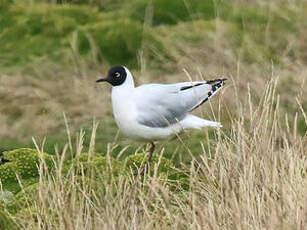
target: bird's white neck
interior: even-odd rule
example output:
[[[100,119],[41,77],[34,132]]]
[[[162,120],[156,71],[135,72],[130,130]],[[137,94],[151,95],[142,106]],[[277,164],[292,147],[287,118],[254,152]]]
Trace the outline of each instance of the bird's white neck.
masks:
[[[124,67],[126,71],[127,75],[124,83],[120,85],[116,86],[113,86],[112,88],[112,92],[113,90],[117,90],[130,89],[135,88],[134,80],[132,75],[130,71],[125,67]]]
[[[130,71],[125,67],[124,67],[126,71],[127,75],[124,83],[120,85],[112,87],[112,101],[113,103],[119,100],[121,101],[130,97],[131,95],[132,90],[135,88],[134,80],[132,75]],[[113,105],[114,107],[114,104]]]

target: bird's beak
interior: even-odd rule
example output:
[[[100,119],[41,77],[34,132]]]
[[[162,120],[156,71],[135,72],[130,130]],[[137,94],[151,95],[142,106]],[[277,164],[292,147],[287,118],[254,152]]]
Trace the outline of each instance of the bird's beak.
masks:
[[[107,81],[107,78],[101,77],[103,78],[99,78],[97,81],[96,79],[96,83]]]

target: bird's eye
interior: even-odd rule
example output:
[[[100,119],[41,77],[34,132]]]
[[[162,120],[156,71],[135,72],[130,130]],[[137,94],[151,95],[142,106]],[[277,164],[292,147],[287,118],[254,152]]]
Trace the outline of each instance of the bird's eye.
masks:
[[[120,73],[118,72],[117,72],[115,73],[115,77],[118,77],[116,78],[120,77]]]

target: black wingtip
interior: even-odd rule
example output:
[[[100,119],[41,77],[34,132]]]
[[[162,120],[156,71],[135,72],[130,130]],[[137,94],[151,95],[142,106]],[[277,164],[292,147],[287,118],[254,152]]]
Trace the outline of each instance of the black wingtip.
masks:
[[[228,78],[217,78],[219,79],[209,80],[205,82],[208,84],[220,83],[228,80]]]
[[[220,80],[220,81],[222,84],[223,85],[226,83],[224,82],[228,80],[228,78],[223,78],[221,79]]]

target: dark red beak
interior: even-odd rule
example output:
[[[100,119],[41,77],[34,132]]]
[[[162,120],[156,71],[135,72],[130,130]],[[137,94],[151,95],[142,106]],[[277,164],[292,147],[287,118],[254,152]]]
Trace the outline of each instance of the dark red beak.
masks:
[[[107,78],[101,78],[97,80],[96,79],[96,83],[103,82],[107,81]]]

